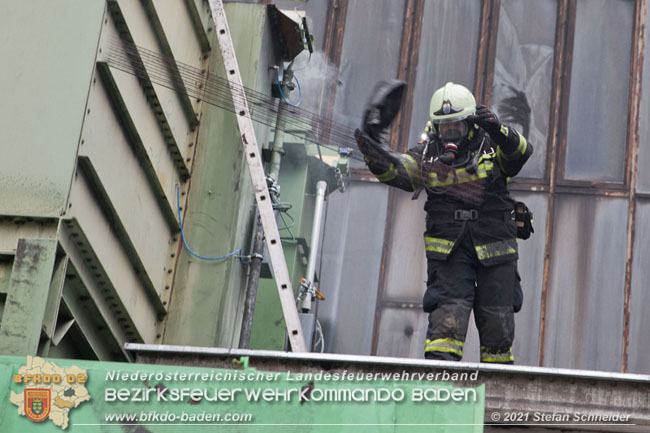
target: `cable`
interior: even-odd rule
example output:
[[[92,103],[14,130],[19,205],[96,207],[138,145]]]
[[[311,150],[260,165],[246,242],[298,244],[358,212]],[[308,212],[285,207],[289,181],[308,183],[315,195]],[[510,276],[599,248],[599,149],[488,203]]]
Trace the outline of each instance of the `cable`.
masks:
[[[318,336],[317,340],[313,343],[312,348],[315,349],[320,343],[320,353],[324,353],[325,343],[324,338],[324,334],[320,323],[317,318],[315,321],[316,327],[315,325],[317,336]]]
[[[308,60],[307,61],[305,65],[299,68],[293,68],[294,72],[306,69],[310,62],[312,56],[312,52],[309,52]]]
[[[279,211],[279,215],[284,225],[284,227],[279,229],[280,230],[284,230],[286,229],[291,237],[289,241],[294,242],[296,241],[295,237],[290,229],[290,227],[294,225],[295,221],[288,213]],[[291,218],[292,222],[291,226],[287,224],[286,220],[284,218],[283,213],[287,213],[285,214],[290,218]]]
[[[117,38],[112,38],[105,58],[110,67],[136,76],[141,79],[143,87],[149,86],[153,83],[169,89],[204,101],[209,104],[235,113],[233,98],[238,103],[247,103],[253,120],[269,126],[274,126],[278,108],[276,100],[267,95],[242,86],[231,85],[226,79],[182,63]],[[352,129],[326,118],[291,105],[287,109],[284,130],[288,133],[305,139],[313,143],[319,143],[324,147],[335,151],[342,147],[357,148]],[[362,161],[362,157],[354,153],[351,158]],[[306,136],[304,131],[312,131],[312,135]]]
[[[279,90],[282,100],[288,105],[292,107],[297,108],[299,107],[302,99],[302,95],[301,88],[299,81],[296,75],[294,73],[293,75],[293,79],[295,79],[298,89],[299,93],[299,97],[298,101],[295,105],[290,103],[285,96],[283,92],[279,74],[279,69],[276,69],[277,82],[277,86]]]
[[[179,222],[182,240],[185,247],[190,254],[195,257],[203,260],[212,261],[216,261],[225,259],[236,255],[241,253],[241,247],[237,250],[223,256],[215,257],[205,257],[198,254],[193,251],[189,246],[186,241],[184,234],[183,225],[181,217],[180,194],[180,188],[177,184],[177,199],[178,207],[177,205],[178,212]],[[240,260],[244,263],[241,256],[239,256]]]
[[[150,75],[155,75],[156,83],[187,94],[192,94],[191,83],[194,82],[197,87],[202,90],[194,93],[209,94],[217,90],[222,94],[219,95],[223,100],[219,102],[233,103],[230,99],[230,85],[225,79],[208,74],[205,78],[205,70],[199,70],[175,61],[171,58],[164,58],[153,52],[119,40],[114,42],[109,55],[109,62],[121,62],[121,67],[116,66],[125,72],[134,73],[133,68],[136,74],[150,80]],[[236,99],[240,100],[239,95],[244,95],[244,88],[249,95],[249,99],[252,105],[268,104],[274,115],[278,112],[274,106],[274,100],[263,94],[241,86],[233,86]],[[304,112],[291,112],[304,120],[310,121],[309,117],[315,117],[315,114]],[[321,119],[317,126],[325,123],[326,132],[333,131],[331,120]],[[169,80],[169,74],[174,75],[171,86],[163,81]],[[254,100],[261,98],[258,102]],[[227,109],[234,107],[223,107]],[[307,117],[303,114],[307,113]]]

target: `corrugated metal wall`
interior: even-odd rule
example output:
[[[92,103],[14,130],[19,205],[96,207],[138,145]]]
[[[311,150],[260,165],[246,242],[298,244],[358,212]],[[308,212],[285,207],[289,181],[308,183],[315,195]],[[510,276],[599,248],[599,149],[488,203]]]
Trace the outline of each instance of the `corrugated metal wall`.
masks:
[[[501,117],[525,132],[535,147],[535,153],[520,176],[511,183],[514,196],[527,202],[534,212],[536,232],[530,240],[520,242],[519,268],[525,293],[524,308],[516,316],[515,356],[519,364],[636,372],[650,372],[650,359],[647,354],[647,320],[643,311],[646,299],[648,199],[650,195],[650,178],[645,169],[650,160],[648,58],[641,33],[646,17],[646,0],[466,0],[453,2],[412,0],[373,3],[373,18],[367,17],[365,1],[331,1],[327,22],[314,22],[312,27],[324,26],[327,39],[324,48],[338,74],[333,112],[334,118],[354,128],[358,125],[364,101],[376,80],[399,77],[410,78],[409,86],[414,88],[404,109],[392,136],[392,146],[404,149],[416,141],[424,124],[431,92],[449,79],[475,89],[478,100],[492,106]],[[407,193],[396,192],[379,201],[382,185],[375,185],[372,193],[357,194],[373,178],[361,167],[354,172],[349,194],[355,198],[331,197],[323,259],[324,275],[320,289],[330,296],[320,307],[319,315],[326,324],[327,349],[334,352],[421,357],[427,318],[420,310],[426,272],[421,243],[424,217],[421,200],[413,203]],[[478,336],[472,328],[467,339],[465,360],[478,360]],[[376,212],[363,229],[345,222],[366,214],[371,208]],[[520,101],[530,108],[511,114],[503,107]],[[403,26],[383,15],[401,13]],[[641,95],[641,72],[645,78]]]

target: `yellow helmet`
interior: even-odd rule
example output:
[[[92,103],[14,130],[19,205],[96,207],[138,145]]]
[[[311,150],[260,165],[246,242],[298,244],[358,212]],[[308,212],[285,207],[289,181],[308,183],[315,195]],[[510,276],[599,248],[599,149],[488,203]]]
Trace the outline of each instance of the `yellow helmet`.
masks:
[[[440,139],[444,142],[450,142],[457,143],[461,140],[468,134],[470,126],[464,119],[475,114],[476,106],[475,98],[467,88],[461,85],[449,82],[442,87],[434,92],[431,99],[429,112],[431,121]]]
[[[433,124],[446,123],[461,120],[475,114],[476,104],[475,98],[467,88],[461,85],[449,82],[442,87],[435,91],[431,98],[429,114]]]

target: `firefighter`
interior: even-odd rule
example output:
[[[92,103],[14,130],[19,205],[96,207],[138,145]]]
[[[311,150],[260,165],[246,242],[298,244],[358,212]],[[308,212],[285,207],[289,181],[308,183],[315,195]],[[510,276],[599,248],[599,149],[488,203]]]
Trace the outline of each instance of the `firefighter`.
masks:
[[[515,202],[510,196],[507,185],[510,177],[517,175],[534,150],[531,145],[518,131],[500,121],[489,108],[476,104],[474,96],[467,88],[450,82],[434,92],[430,102],[429,119],[421,142],[404,153],[393,152],[382,140],[401,103],[405,82],[393,81],[380,83],[364,112],[362,130],[356,129],[355,138],[369,168],[380,182],[414,193],[414,199],[422,190],[426,191],[426,229],[424,236],[427,265],[427,285],[422,307],[430,316],[424,351],[426,358],[460,361],[472,308],[480,338],[482,363],[513,363],[514,315],[521,307],[523,299],[517,267],[518,254],[514,213]]]

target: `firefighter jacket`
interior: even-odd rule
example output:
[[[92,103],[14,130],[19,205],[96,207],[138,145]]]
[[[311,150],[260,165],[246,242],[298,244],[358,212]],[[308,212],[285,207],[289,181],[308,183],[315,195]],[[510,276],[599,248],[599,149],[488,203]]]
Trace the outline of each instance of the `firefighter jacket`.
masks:
[[[371,172],[383,183],[408,191],[417,191],[423,187],[427,192],[427,198],[424,208],[427,214],[424,238],[427,258],[445,260],[468,229],[479,261],[486,266],[513,261],[518,258],[514,209],[514,201],[510,196],[507,186],[509,178],[517,174],[533,152],[532,145],[516,130],[506,125],[502,125],[498,134],[493,137],[475,125],[460,145],[461,153],[456,160],[466,160],[465,164],[445,165],[435,160],[437,142],[432,140],[420,142],[405,153],[394,152],[357,130],[356,136],[359,147]]]

